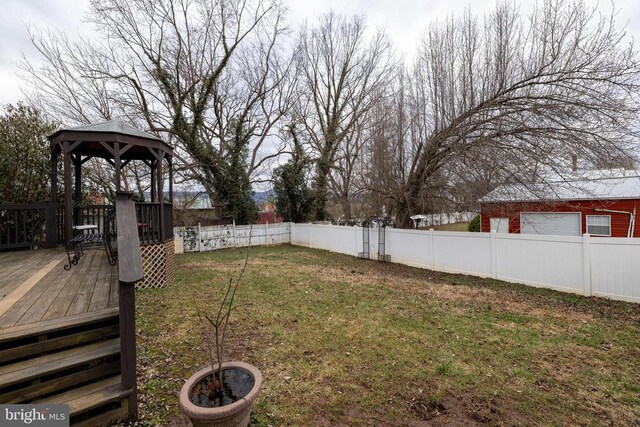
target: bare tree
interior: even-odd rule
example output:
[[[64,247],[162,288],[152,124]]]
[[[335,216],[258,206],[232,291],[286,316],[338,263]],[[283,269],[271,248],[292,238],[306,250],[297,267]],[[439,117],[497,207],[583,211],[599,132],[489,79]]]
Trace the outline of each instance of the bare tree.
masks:
[[[363,120],[357,123],[339,146],[335,158],[333,168],[329,175],[329,188],[340,205],[342,210],[342,214],[345,219],[352,219],[352,207],[353,197],[361,194],[363,189],[356,181],[357,177],[356,170],[358,166],[366,136],[365,127],[368,123]]]
[[[406,157],[400,189],[392,194],[398,223],[407,228],[410,224],[410,216],[420,209],[421,201],[437,193],[432,184],[440,179],[451,185],[453,174],[465,174],[464,162],[473,154],[478,161],[490,159],[495,175],[532,183],[541,170],[552,170],[561,173],[567,158],[574,154],[595,163],[599,158],[629,158],[631,141],[637,136],[639,63],[632,45],[624,45],[624,32],[615,29],[614,16],[602,17],[581,2],[567,2],[563,0],[547,0],[534,10],[527,20],[521,17],[512,3],[502,3],[481,23],[468,12],[460,18],[432,24],[426,33],[413,70],[410,105],[414,108],[410,130],[403,145]]]
[[[314,186],[316,196],[315,217],[320,220],[327,219],[326,204],[330,173],[334,167],[339,150],[346,140],[355,141],[357,126],[361,124],[389,77],[394,65],[390,41],[384,32],[377,32],[367,41],[365,20],[357,16],[349,20],[332,12],[322,16],[316,28],[303,27],[299,44],[299,63],[302,70],[296,115],[303,126],[305,137],[315,153],[316,167]]]
[[[100,119],[124,118],[175,143],[185,176],[197,179],[214,200],[231,204],[235,214],[248,219],[246,209],[250,205],[251,179],[263,179],[264,168],[283,148],[265,143],[277,139],[279,121],[289,108],[293,82],[291,60],[285,59],[285,47],[279,42],[285,30],[282,7],[279,0],[204,1],[172,0],[92,0],[89,20],[95,24],[103,37],[100,42],[79,41],[71,43],[64,35],[32,32],[32,41],[45,61],[45,67],[38,69],[26,61],[24,67],[34,89],[33,98],[58,117],[84,122]]]

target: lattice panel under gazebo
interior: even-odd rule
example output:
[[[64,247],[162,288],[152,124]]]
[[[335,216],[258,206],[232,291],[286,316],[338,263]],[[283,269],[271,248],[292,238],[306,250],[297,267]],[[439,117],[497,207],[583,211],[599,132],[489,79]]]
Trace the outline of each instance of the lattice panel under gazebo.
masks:
[[[175,258],[173,241],[169,241],[164,243],[145,245],[141,247],[141,252],[144,275],[144,280],[136,284],[136,289],[141,289],[160,288],[173,283],[175,275]]]

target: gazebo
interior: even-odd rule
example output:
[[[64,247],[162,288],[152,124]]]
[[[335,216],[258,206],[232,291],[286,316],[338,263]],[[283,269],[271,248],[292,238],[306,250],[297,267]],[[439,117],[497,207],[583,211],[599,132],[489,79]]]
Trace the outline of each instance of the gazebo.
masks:
[[[81,204],[82,190],[83,165],[93,158],[104,158],[114,169],[113,177],[116,192],[123,190],[123,167],[132,162],[141,162],[150,169],[150,202],[136,203],[136,211],[145,275],[145,280],[138,285],[142,287],[158,287],[173,281],[174,252],[172,215],[173,173],[172,148],[160,139],[118,120],[112,120],[102,123],[60,130],[49,136],[51,151],[51,205],[54,210],[47,224],[47,246],[52,247],[62,244],[74,237],[74,227],[89,222],[103,228],[105,213],[110,209],[114,209],[114,205]],[[61,207],[58,203],[58,162],[61,156],[63,164],[64,201]],[[103,233],[114,230],[99,230]]]

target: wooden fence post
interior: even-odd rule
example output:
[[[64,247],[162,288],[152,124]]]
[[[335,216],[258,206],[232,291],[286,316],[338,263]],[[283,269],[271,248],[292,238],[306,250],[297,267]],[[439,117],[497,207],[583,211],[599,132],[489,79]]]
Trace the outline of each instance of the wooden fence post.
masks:
[[[119,310],[120,352],[121,384],[122,390],[132,390],[129,400],[129,415],[131,420],[137,419],[137,383],[136,360],[136,335],[135,312],[135,284],[144,278],[143,272],[136,217],[135,204],[131,198],[134,193],[126,192],[117,192],[116,199],[117,245],[118,250]]]
[[[267,220],[266,223],[266,246],[269,246],[269,224]]]

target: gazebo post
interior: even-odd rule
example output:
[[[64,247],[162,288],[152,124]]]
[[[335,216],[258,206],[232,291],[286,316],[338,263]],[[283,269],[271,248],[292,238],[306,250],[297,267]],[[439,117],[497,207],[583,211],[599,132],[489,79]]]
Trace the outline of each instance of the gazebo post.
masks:
[[[120,144],[116,142],[114,145],[114,163],[115,175],[116,193],[121,191],[121,167],[120,148]]]
[[[74,167],[74,175],[75,179],[74,186],[74,198],[73,217],[73,221],[75,225],[80,225],[80,211],[79,204],[82,196],[81,192],[82,188],[81,173],[81,156],[78,154],[74,156],[71,154],[72,158]]]
[[[49,214],[46,223],[46,246],[49,248],[55,248],[57,244],[58,219],[57,214],[57,171],[58,157],[59,153],[54,145],[51,149],[50,176],[51,185]]]
[[[160,204],[160,237],[161,241],[164,241],[165,220],[164,215],[164,202],[163,179],[163,159],[165,154],[164,150],[158,150],[157,175],[157,188],[158,192],[157,197]]]
[[[169,192],[170,202],[173,203],[173,167],[172,158],[170,157],[166,160],[168,160],[169,172]]]
[[[151,190],[151,202],[157,202],[157,193],[156,178],[155,174],[156,166],[155,168],[156,160],[151,160],[150,164]]]
[[[65,234],[65,241],[73,238],[73,200],[72,187],[71,164],[71,155],[69,152],[69,142],[64,140],[63,145],[64,180],[64,191],[65,205],[64,212]]]

